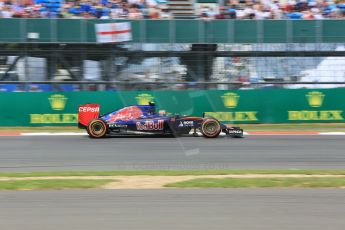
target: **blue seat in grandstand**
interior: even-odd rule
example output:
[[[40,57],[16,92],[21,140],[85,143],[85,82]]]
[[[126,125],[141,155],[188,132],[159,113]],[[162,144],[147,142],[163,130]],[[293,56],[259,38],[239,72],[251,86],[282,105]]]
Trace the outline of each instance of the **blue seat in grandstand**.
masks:
[[[0,92],[14,92],[19,91],[38,92],[47,92],[52,91],[52,86],[49,84],[27,84],[29,85],[21,84],[3,84],[1,85],[0,86]],[[72,87],[67,87],[66,90],[63,89],[62,91],[72,91],[71,88]]]
[[[156,0],[157,4],[166,4],[169,2],[166,0]]]
[[[51,91],[51,85],[49,84],[29,84],[31,85],[27,85],[26,91],[35,92],[47,92]]]
[[[0,85],[0,92],[13,92],[18,90],[18,85],[16,84],[2,84],[4,85]]]
[[[63,90],[61,91],[76,91],[76,89],[75,85],[63,84],[59,87]]]
[[[290,13],[286,14],[287,17],[291,19],[301,19],[303,16],[303,14],[298,12],[293,12],[295,13]]]
[[[110,11],[110,10],[105,8],[103,9],[102,10],[102,16],[106,16],[109,15]]]
[[[344,3],[342,4],[338,4],[337,6],[341,11],[343,14],[345,11],[345,4]]]
[[[44,11],[52,12],[54,12],[50,14],[51,17],[55,17],[56,16],[56,12],[59,12],[61,8],[63,1],[64,0],[35,0],[36,4],[41,4],[47,9]]]
[[[91,5],[90,4],[82,3],[80,5],[82,11],[85,12],[90,12],[91,8]]]
[[[337,7],[337,5],[333,4],[329,5],[324,9],[326,10],[330,10],[331,11],[336,9]]]
[[[63,91],[65,92],[78,91],[78,87],[76,85],[70,84],[54,84],[52,85],[51,86],[50,92],[51,91],[61,92]]]
[[[95,7],[91,7],[89,12],[92,14],[96,16],[98,11]]]
[[[76,14],[81,14],[83,11],[81,8],[73,7],[69,9],[69,13]]]

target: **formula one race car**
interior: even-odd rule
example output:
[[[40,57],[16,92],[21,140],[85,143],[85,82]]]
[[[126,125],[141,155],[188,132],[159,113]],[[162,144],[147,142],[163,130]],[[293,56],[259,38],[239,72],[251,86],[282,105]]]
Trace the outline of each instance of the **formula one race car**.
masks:
[[[109,134],[122,134],[126,135],[131,134],[146,134],[169,135],[180,136],[178,135],[188,134],[193,130],[193,136],[198,136],[197,131],[200,131],[203,136],[207,138],[217,138],[222,131],[227,135],[233,137],[243,137],[243,130],[237,127],[228,127],[221,123],[217,119],[210,117],[201,117],[183,116],[177,115],[169,116],[162,110],[156,113],[154,104],[150,103],[149,105],[135,105],[126,107],[100,116],[99,113],[100,109],[100,105],[96,104],[87,104],[79,106],[78,119],[78,124],[80,128],[85,128],[90,137],[95,138],[99,138],[104,137]]]

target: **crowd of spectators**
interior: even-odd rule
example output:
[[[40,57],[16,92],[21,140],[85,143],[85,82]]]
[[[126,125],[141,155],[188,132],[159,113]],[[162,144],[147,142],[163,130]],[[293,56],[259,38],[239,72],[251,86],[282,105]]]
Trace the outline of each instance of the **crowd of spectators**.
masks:
[[[0,0],[0,18],[89,18],[112,19],[121,19],[125,18],[132,19],[171,19],[173,16],[169,9],[167,2],[158,0],[82,0],[78,1],[48,0]],[[254,19],[258,20],[263,19],[310,19],[345,18],[345,1],[341,0],[226,0],[224,5],[212,4],[202,5],[197,16],[203,19]]]
[[[0,0],[0,18],[67,18],[110,19],[168,19],[172,18],[172,14],[169,12],[167,4],[160,4],[155,0],[86,0],[74,1],[52,0]]]
[[[341,18],[345,18],[345,1],[341,0],[270,0],[228,0],[225,6],[221,6],[219,9],[219,13],[214,14],[212,9],[206,8],[201,15],[206,18],[227,19],[253,19],[257,20],[266,19],[304,19],[308,20],[315,19],[322,19],[333,18],[337,19]]]

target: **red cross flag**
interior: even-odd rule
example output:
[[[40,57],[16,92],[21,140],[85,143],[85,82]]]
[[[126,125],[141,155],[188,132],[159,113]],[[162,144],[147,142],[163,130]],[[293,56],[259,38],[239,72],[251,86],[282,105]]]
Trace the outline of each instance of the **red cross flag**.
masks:
[[[103,43],[120,42],[128,41],[132,40],[131,27],[130,22],[122,22],[120,23],[109,23],[95,24],[96,36],[97,42]]]

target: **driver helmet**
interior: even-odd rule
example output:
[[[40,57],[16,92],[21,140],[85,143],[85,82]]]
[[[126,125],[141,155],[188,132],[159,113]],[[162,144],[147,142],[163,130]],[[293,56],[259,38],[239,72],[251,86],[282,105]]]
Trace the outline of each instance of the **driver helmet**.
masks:
[[[158,114],[161,116],[166,116],[167,114],[165,110],[159,110]]]

